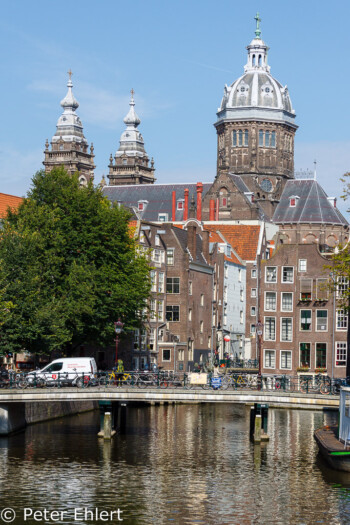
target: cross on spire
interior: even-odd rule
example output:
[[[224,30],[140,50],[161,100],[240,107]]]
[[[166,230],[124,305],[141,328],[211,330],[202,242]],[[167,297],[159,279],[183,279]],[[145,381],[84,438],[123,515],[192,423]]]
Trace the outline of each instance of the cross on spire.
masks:
[[[261,34],[260,25],[261,19],[258,12],[254,18],[256,21],[256,30],[255,32],[256,38],[260,38]]]
[[[69,78],[69,80],[71,80],[72,74],[73,74],[70,68],[68,72]]]
[[[133,87],[130,92],[132,97],[133,98],[135,91],[134,93]]]

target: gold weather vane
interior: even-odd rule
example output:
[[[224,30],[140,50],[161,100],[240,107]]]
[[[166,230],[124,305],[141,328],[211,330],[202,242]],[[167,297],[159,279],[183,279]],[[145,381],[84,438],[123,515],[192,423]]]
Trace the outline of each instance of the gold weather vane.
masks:
[[[71,81],[72,74],[73,74],[71,70],[70,68],[68,72],[69,78]]]

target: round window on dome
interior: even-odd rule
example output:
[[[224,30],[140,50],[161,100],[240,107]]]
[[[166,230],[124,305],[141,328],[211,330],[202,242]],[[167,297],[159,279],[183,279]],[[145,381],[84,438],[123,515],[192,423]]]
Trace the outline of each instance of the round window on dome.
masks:
[[[270,93],[270,88],[268,87],[266,87],[265,90],[266,93]]]
[[[263,179],[260,185],[261,189],[267,192],[271,192],[272,188],[273,188],[271,180],[266,178],[267,179]]]
[[[241,92],[245,92],[245,87],[242,86],[240,89]]]

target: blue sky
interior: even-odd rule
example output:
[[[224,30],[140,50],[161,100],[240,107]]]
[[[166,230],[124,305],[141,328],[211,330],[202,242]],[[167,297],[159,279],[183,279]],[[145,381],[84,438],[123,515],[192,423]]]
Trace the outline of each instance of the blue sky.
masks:
[[[269,60],[272,75],[289,88],[299,127],[296,138],[295,168],[311,169],[316,158],[318,179],[329,195],[340,196],[342,187],[339,177],[349,169],[350,138],[348,133],[350,72],[349,63],[349,34],[350,2],[345,0],[323,1],[306,0],[250,2],[202,0],[169,0],[97,1],[1,0],[0,40],[2,81],[0,87],[2,112],[0,130],[0,192],[23,196],[29,188],[32,175],[41,167],[45,140],[53,136],[61,108],[59,103],[66,93],[67,72],[70,67],[73,72],[74,93],[80,104],[78,111],[87,140],[94,143],[96,168],[95,181],[99,182],[103,173],[107,175],[109,155],[118,149],[120,135],[124,128],[123,117],[127,114],[130,89],[135,89],[136,110],[142,121],[140,127],[149,156],[154,156],[157,182],[212,181],[215,175],[216,155],[216,134],[213,126],[225,83],[230,84],[242,73],[246,58],[246,47],[254,35],[254,15],[259,10],[262,20],[262,37],[270,47]],[[348,206],[338,201],[343,212]]]

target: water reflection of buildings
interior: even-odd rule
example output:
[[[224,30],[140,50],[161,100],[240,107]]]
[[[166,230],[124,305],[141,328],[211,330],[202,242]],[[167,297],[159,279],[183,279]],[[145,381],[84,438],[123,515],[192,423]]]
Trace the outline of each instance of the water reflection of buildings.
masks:
[[[348,523],[347,496],[331,487],[333,480],[315,461],[317,453],[313,438],[313,429],[323,423],[323,414],[319,412],[270,409],[269,420],[270,442],[262,447],[254,447],[249,441],[249,407],[235,405],[203,404],[129,408],[126,428],[110,443],[96,440],[97,415],[91,414],[31,427],[24,433],[5,440],[9,445],[0,447],[1,481],[0,504],[15,500],[19,508],[29,504],[37,508],[48,505],[55,510],[81,506],[98,506],[107,509],[122,508],[131,523],[166,523],[171,519],[177,524],[188,523],[219,524],[315,523],[319,520],[329,523]]]

